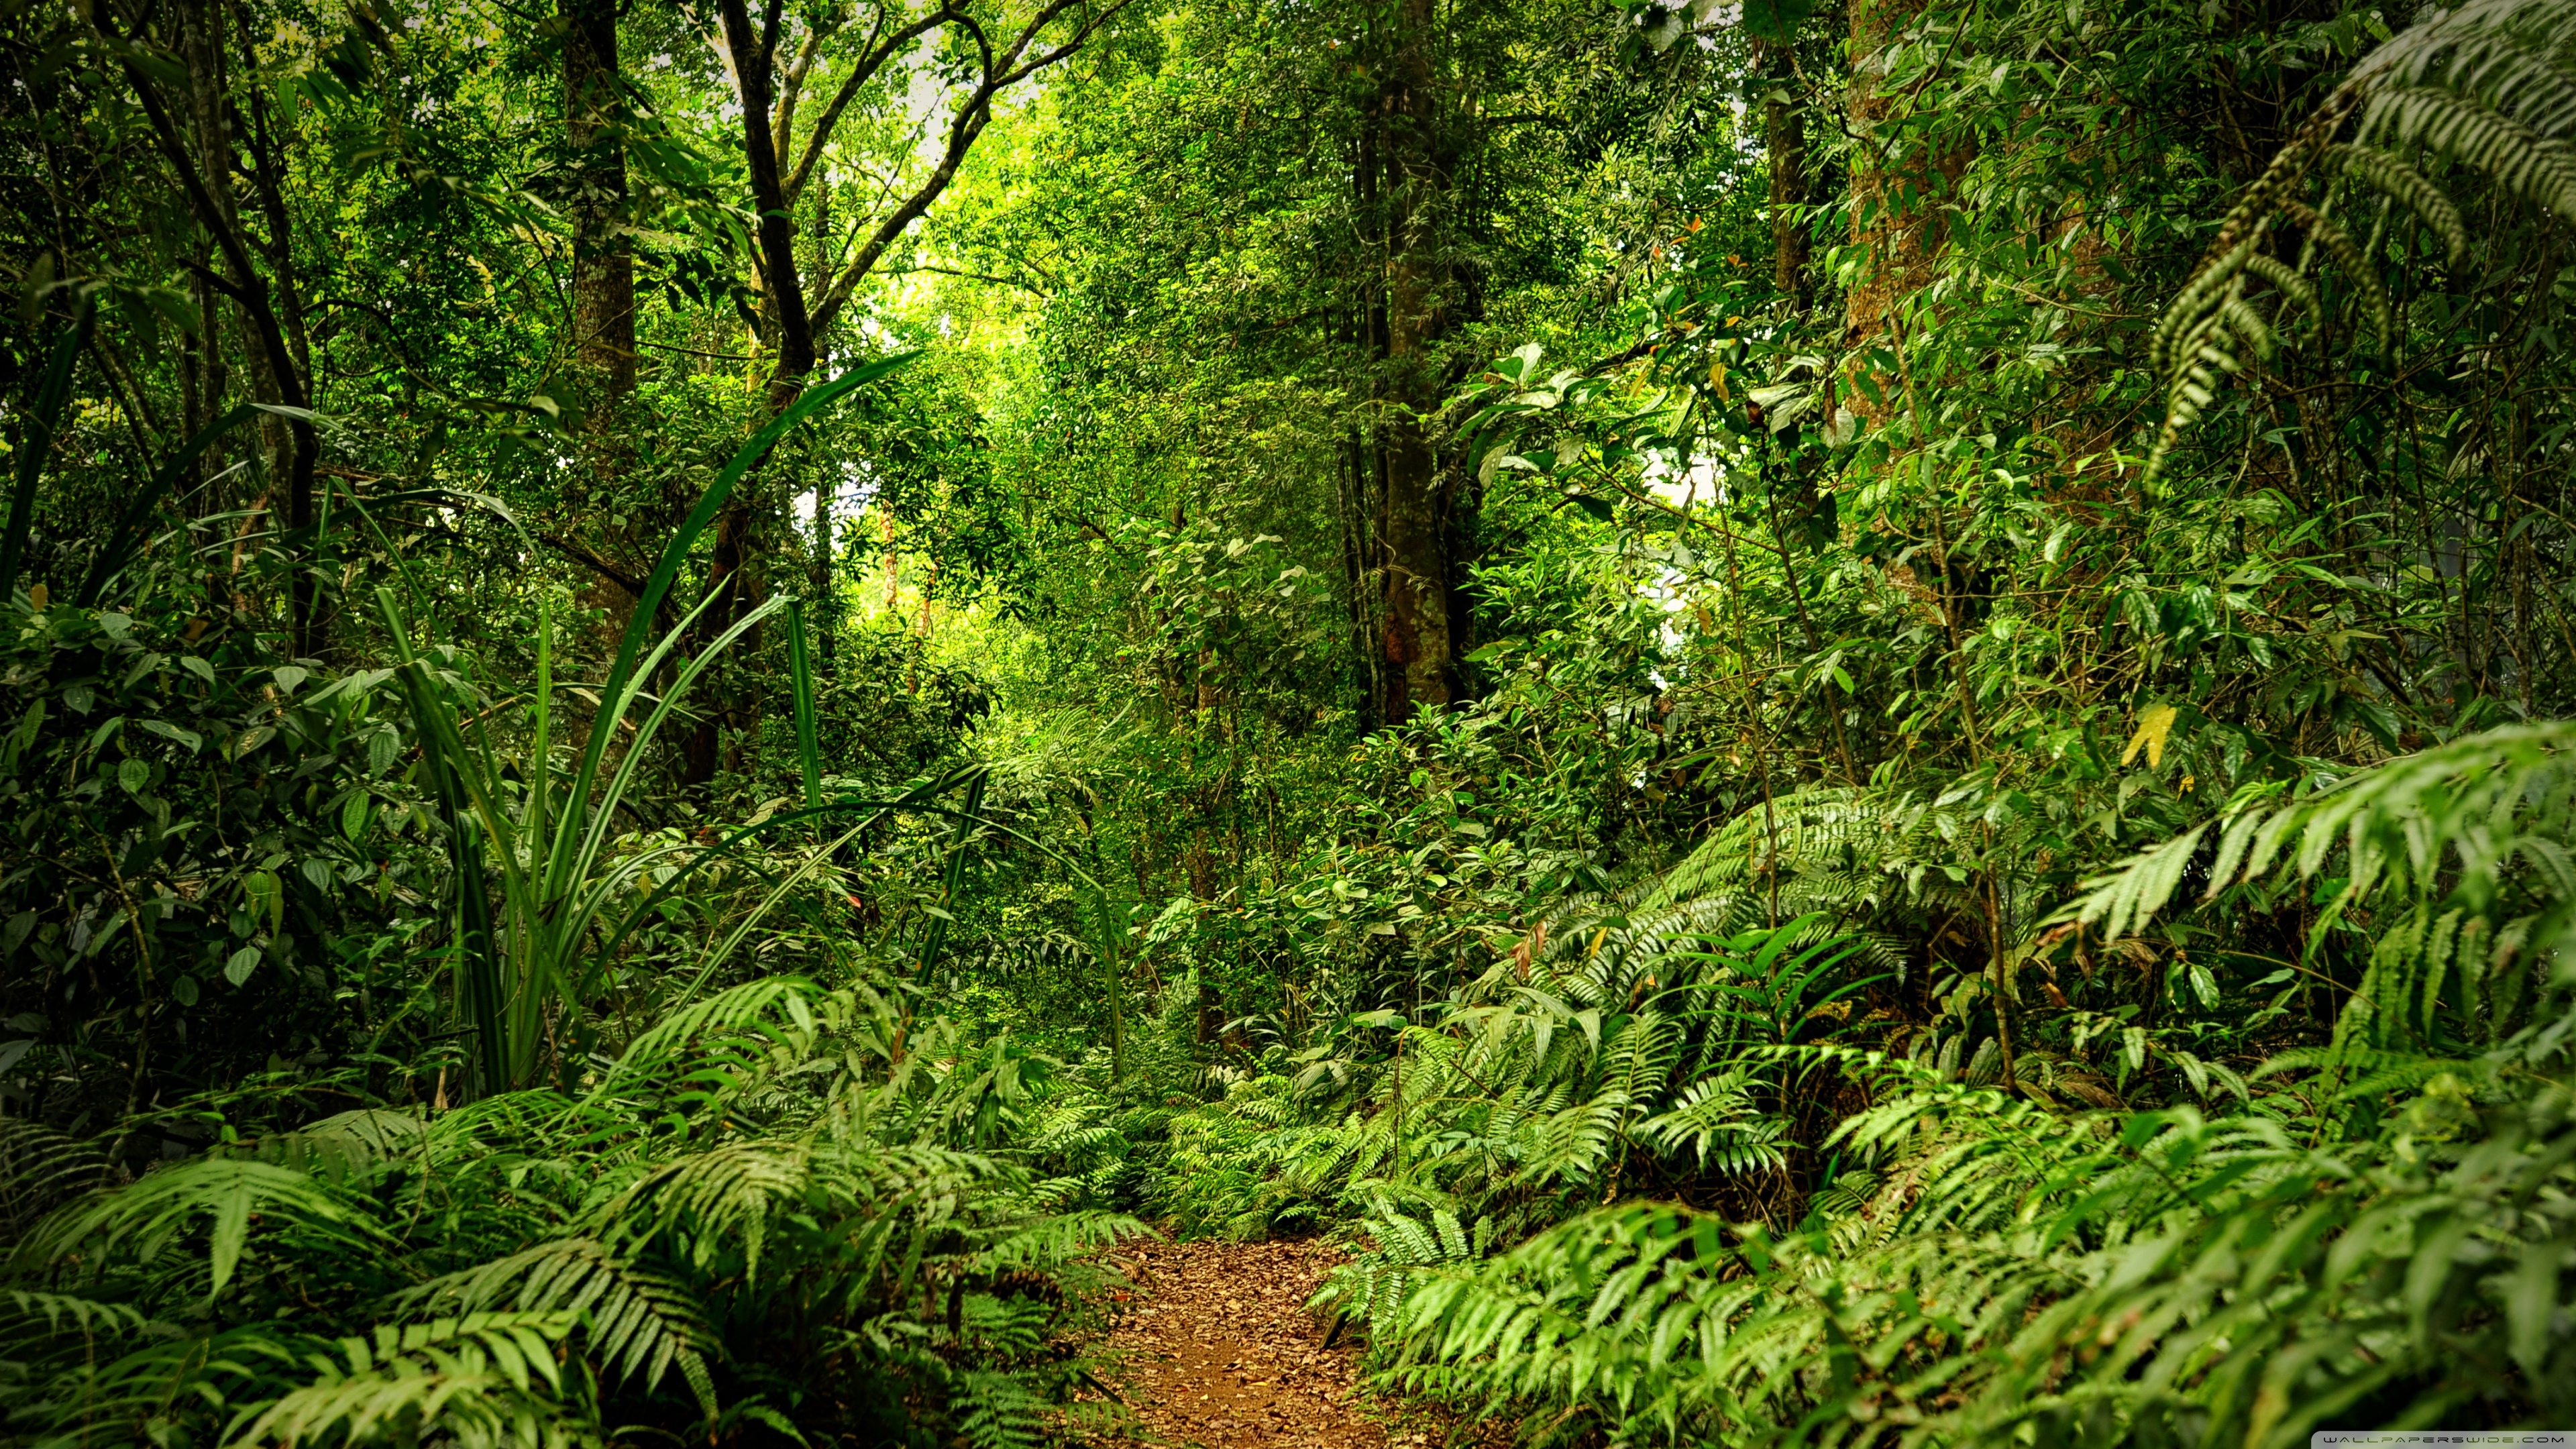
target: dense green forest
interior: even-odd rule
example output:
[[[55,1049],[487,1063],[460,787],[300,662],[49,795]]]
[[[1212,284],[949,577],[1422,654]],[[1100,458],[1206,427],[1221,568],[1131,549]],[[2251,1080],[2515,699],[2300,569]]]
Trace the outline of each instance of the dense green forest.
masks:
[[[16,0],[0,16],[6,512],[0,547],[0,1441],[12,1444],[1111,1444],[1129,1432],[1101,1337],[1137,1237],[1326,1238],[1348,1252],[1315,1306],[1380,1388],[1492,1443],[2294,1447],[2319,1428],[2576,1426],[2576,2],[2523,0],[1077,0]]]

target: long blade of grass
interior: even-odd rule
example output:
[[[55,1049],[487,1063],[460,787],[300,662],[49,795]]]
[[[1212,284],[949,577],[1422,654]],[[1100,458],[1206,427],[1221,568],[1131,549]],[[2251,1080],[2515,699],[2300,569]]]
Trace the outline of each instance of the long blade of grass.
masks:
[[[480,832],[472,812],[453,812],[455,879],[458,901],[459,940],[473,1019],[476,1026],[484,1095],[506,1091],[516,1086],[510,1066],[520,1044],[510,1041],[504,1014],[504,967],[486,886]]]
[[[744,615],[687,663],[640,727],[610,781],[601,791],[597,807],[571,861],[566,883],[587,879],[608,839],[616,806],[630,787],[647,747],[695,681],[735,641],[778,610],[783,601],[774,598]],[[578,795],[568,793],[558,832],[567,835],[579,815]],[[676,626],[651,657],[656,661],[675,644],[688,622]],[[692,620],[714,600],[713,592],[690,614]],[[579,923],[568,919],[558,924],[558,930],[579,930]],[[620,715],[631,699],[619,699],[615,708]],[[638,686],[631,682],[627,693],[632,694]]]
[[[756,908],[746,914],[725,938],[706,954],[695,977],[673,1002],[674,1007],[691,1000],[703,984],[733,953],[754,928],[798,885],[828,861],[842,847],[868,828],[872,822],[863,821],[829,842],[808,850],[795,868],[778,880]]]
[[[918,351],[899,354],[852,370],[807,392],[753,436],[724,467],[671,538],[642,591],[601,690],[603,706],[595,718],[579,764],[571,779],[563,817],[567,827],[585,813],[591,788],[623,711],[624,700],[660,608],[694,545],[722,509],[736,484],[796,425],[860,387],[912,362]],[[559,827],[547,874],[550,886],[569,883],[579,831]]]
[[[511,1052],[502,1016],[502,964],[485,885],[480,833],[455,769],[462,762],[460,741],[452,753],[436,728],[443,722],[452,736],[454,727],[424,667],[409,647],[408,634],[390,587],[376,589],[400,662],[394,675],[417,725],[422,763],[449,834],[451,865],[457,896],[458,1003],[476,1035],[483,1092],[504,1091],[511,1085],[508,1067]]]
[[[507,888],[514,899],[527,898],[531,886],[519,857],[513,820],[500,796],[499,771],[487,739],[480,757],[469,747],[427,666],[411,649],[407,630],[389,586],[378,586],[379,606],[393,635],[397,659],[396,678],[410,678],[416,687],[407,686],[424,755],[437,750],[462,802],[478,816],[496,844]]]
[[[84,294],[76,304],[72,324],[60,337],[18,442],[14,482],[4,532],[0,532],[0,602],[13,598],[32,522],[32,512],[37,482],[54,443],[76,363],[93,329],[95,314],[94,300]]]
[[[875,812],[836,840],[835,847],[859,837],[898,811],[929,808],[938,796],[963,784],[981,766],[968,766],[920,783],[892,799],[875,800],[846,797],[814,809],[775,816],[762,824],[740,828],[714,845],[678,847],[625,860],[592,885],[573,915],[582,920],[601,910],[660,855],[687,852],[691,859],[634,904],[606,934],[594,955],[612,955],[626,936],[664,901],[683,893],[698,870],[728,857],[769,830],[783,829],[827,815],[862,809]]]
[[[790,665],[795,727],[805,807],[810,810],[821,806],[819,751],[813,681],[809,662],[802,600],[791,600],[788,605]]]
[[[551,639],[551,596],[541,591],[538,601],[535,691],[531,711],[532,740],[531,757],[524,772],[528,782],[527,804],[522,816],[529,840],[536,842],[546,841],[550,783],[550,711],[552,683]]]

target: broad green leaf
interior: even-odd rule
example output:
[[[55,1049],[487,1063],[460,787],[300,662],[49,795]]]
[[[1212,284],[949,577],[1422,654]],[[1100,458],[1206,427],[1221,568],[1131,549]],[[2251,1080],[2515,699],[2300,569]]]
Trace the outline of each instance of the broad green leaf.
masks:
[[[2507,1283],[2506,1299],[2510,1354],[2527,1372],[2538,1376],[2546,1365],[2552,1321],[2560,1313],[2558,1284],[2569,1250],[2562,1243],[2535,1243],[2522,1246],[2519,1263]]]
[[[2192,989],[2205,1009],[2215,1009],[2219,1003],[2219,991],[2211,972],[2199,962],[2191,962],[2188,967],[2188,976]]]
[[[269,918],[270,930],[274,933],[281,929],[284,901],[283,884],[271,869],[263,868],[252,872],[243,879],[242,889],[245,897],[255,913],[264,911]]]

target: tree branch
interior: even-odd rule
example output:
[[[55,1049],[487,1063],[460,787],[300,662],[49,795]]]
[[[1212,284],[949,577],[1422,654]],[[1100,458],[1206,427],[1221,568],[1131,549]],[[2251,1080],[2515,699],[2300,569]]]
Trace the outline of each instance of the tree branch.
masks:
[[[769,0],[764,31],[755,40],[744,0],[721,0],[720,11],[726,40],[732,51],[742,111],[743,144],[756,206],[763,278],[780,332],[780,356],[769,387],[772,411],[783,408],[816,360],[815,331],[804,300],[801,280],[793,255],[793,226],[781,186],[770,120],[770,87],[777,19],[783,0]]]
[[[864,86],[907,44],[959,17],[953,9],[944,6],[867,49],[817,121],[783,190],[791,203],[799,198],[845,109]]]
[[[805,82],[821,50],[827,29],[823,24],[808,25],[798,52],[780,86],[772,137],[772,149],[775,154],[784,155],[792,142],[794,116],[800,100]]]
[[[569,560],[582,565],[624,589],[631,598],[641,599],[646,583],[619,568],[593,551],[575,541],[550,533],[539,532],[536,537]]]
[[[955,116],[939,164],[918,189],[880,223],[835,278],[812,313],[813,335],[824,337],[860,283],[916,218],[921,217],[952,183],[969,149],[989,122],[991,104],[1002,89],[1074,54],[1129,2],[1116,0],[1087,15],[1064,43],[1022,62],[1043,30],[1083,0],[1051,0],[1030,19],[997,62],[990,41],[971,17],[960,14],[957,19],[975,41],[982,61],[983,78]]]
[[[887,276],[900,276],[924,273],[941,275],[1011,287],[1026,291],[1042,299],[1050,298],[1052,293],[1020,279],[925,264],[919,264],[894,271],[887,272]]]

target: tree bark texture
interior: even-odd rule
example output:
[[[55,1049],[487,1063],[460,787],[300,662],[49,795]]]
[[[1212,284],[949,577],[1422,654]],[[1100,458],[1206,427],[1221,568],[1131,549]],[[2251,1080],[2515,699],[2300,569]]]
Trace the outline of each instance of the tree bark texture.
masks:
[[[1764,123],[1776,291],[1797,311],[1804,312],[1811,303],[1808,234],[1799,209],[1807,203],[1807,157],[1803,117],[1791,94],[1797,82],[1788,45],[1757,41],[1756,61],[1765,78]]]
[[[636,386],[635,299],[632,245],[623,228],[628,186],[622,127],[624,110],[615,0],[563,0],[565,141],[573,159],[571,214],[574,230],[572,267],[574,368],[584,422],[582,519],[578,531],[595,537],[598,556],[623,563],[630,577],[644,571],[633,566],[638,535],[651,528],[658,501],[627,497],[625,429]],[[594,568],[580,602],[602,618],[589,646],[605,665],[623,638],[638,598],[628,583]],[[622,529],[611,521],[621,515],[630,521]]]
[[[1385,243],[1384,407],[1380,433],[1382,582],[1384,594],[1380,720],[1401,725],[1422,708],[1448,705],[1455,691],[1451,620],[1452,573],[1439,458],[1422,420],[1438,407],[1441,386],[1433,351],[1448,329],[1442,230],[1451,186],[1440,142],[1441,110],[1434,54],[1437,32],[1433,0],[1399,0],[1391,33],[1392,66],[1378,111]]]
[[[1852,71],[1849,107],[1852,128],[1859,138],[1849,171],[1853,240],[1862,252],[1860,279],[1846,297],[1846,343],[1855,347],[1892,329],[1905,302],[1930,281],[1946,235],[1940,207],[1972,156],[1965,148],[1936,152],[1922,142],[1897,134],[1913,97],[1886,86],[1887,51],[1907,25],[1923,14],[1922,0],[1854,0],[1850,7]],[[1855,386],[1845,400],[1852,410],[1875,421],[1893,414],[1901,384],[1895,376],[1871,376],[1879,398]]]
[[[616,0],[566,0],[564,65],[566,140],[575,160],[572,217],[574,225],[573,271],[575,354],[586,384],[595,390],[594,433],[630,398],[636,385],[634,276],[631,244],[621,227],[627,192],[627,171],[622,139],[622,81],[616,24]]]

